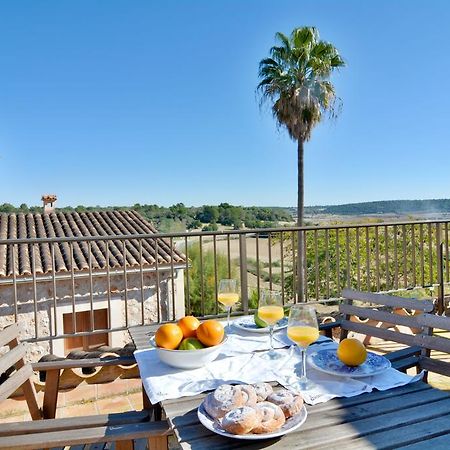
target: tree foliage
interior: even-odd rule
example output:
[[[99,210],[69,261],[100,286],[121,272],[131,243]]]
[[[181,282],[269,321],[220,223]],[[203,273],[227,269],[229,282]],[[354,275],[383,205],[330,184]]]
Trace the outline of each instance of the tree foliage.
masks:
[[[268,101],[271,105],[273,115],[278,125],[286,128],[291,138],[296,141],[306,141],[310,139],[312,130],[316,124],[320,122],[324,113],[335,115],[336,111],[336,96],[334,87],[328,79],[333,71],[345,65],[344,61],[335,47],[330,43],[320,40],[318,30],[314,27],[300,27],[293,30],[289,37],[281,33],[276,33],[277,44],[270,49],[270,56],[261,60],[259,66],[259,74],[260,82],[257,88],[261,96],[262,102]]]

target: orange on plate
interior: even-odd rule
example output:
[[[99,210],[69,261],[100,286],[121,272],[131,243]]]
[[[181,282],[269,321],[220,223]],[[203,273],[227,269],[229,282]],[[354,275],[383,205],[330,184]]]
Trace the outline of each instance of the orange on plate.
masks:
[[[176,324],[171,323],[167,323],[160,326],[157,331],[155,335],[155,342],[157,346],[162,348],[169,349],[177,349],[179,345],[183,339],[183,333],[181,328]]]
[[[354,338],[347,338],[342,340],[339,344],[337,351],[337,355],[340,361],[345,364],[349,366],[356,366],[360,365],[365,362],[367,356],[367,352],[365,346],[358,340]]]
[[[193,316],[185,316],[178,321],[178,325],[181,329],[183,333],[183,337],[185,338],[196,337],[196,331],[200,324],[199,320]]]
[[[201,323],[197,329],[197,337],[201,343],[208,347],[217,345],[222,342],[224,335],[224,329],[223,325],[219,322],[215,320],[211,319]]]

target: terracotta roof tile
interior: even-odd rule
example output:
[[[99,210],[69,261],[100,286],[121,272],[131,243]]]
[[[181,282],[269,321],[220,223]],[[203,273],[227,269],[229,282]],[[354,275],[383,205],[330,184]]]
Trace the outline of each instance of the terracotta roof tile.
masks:
[[[89,252],[91,252],[91,263],[93,271],[106,269],[109,248],[109,267],[113,269],[123,268],[126,260],[126,268],[140,267],[141,254],[144,269],[156,265],[156,258],[161,266],[172,264],[185,263],[185,256],[170,246],[167,240],[159,238],[157,239],[141,239],[142,250],[138,239],[99,241],[92,241],[90,245],[85,241],[69,243],[61,242],[53,245],[49,243],[29,244],[16,244],[14,255],[11,245],[0,245],[0,277],[11,277],[15,271],[16,276],[31,275],[33,270],[33,254],[36,274],[50,274],[53,270],[53,258],[55,262],[56,272],[71,272],[72,262],[74,271],[89,271]],[[0,239],[6,240],[15,239],[80,237],[149,234],[157,233],[156,229],[135,211],[107,211],[76,213],[78,212],[53,212],[49,214],[0,214]]]

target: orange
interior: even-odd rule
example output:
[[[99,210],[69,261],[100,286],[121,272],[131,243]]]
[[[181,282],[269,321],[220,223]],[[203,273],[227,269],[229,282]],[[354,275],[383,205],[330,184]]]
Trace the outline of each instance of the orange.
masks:
[[[155,335],[155,341],[157,346],[162,348],[169,349],[177,349],[183,338],[183,333],[181,328],[176,324],[171,323],[167,323],[160,326],[157,331]]]
[[[367,353],[366,349],[362,343],[358,340],[353,338],[347,338],[342,340],[339,344],[337,351],[337,355],[340,361],[345,364],[349,366],[356,366],[360,365],[365,362],[367,357]]]
[[[212,346],[217,345],[222,342],[224,335],[224,329],[223,325],[219,322],[215,320],[207,320],[199,325],[197,329],[197,337],[200,341],[200,342],[206,346]]]
[[[199,325],[200,325],[200,321],[196,318],[193,316],[185,316],[178,321],[178,325],[181,329],[183,333],[183,337],[186,338],[192,337],[196,337],[196,331]]]

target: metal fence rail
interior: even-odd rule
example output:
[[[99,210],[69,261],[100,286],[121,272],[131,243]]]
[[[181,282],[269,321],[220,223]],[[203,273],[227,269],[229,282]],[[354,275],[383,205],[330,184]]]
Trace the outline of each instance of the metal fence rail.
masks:
[[[0,252],[6,252],[6,266],[0,279],[0,317],[9,317],[14,321],[28,320],[27,332],[30,341],[44,341],[124,330],[131,325],[141,325],[175,319],[181,298],[184,302],[185,311],[200,316],[219,315],[222,310],[217,300],[217,289],[220,278],[238,278],[241,289],[241,300],[236,309],[238,313],[247,312],[256,306],[262,288],[279,290],[285,303],[298,302],[299,289],[303,289],[306,301],[326,301],[338,299],[343,288],[350,287],[362,290],[387,292],[422,287],[439,286],[439,297],[444,297],[444,284],[450,281],[448,220],[415,222],[373,223],[319,227],[298,227],[210,232],[170,233],[58,238],[0,240]],[[303,235],[305,246],[304,286],[299,286],[297,278],[297,241],[299,234]],[[94,314],[100,301],[107,309],[107,325],[96,326]],[[71,318],[71,329],[64,328],[57,314],[62,304]],[[88,327],[81,329],[78,323],[80,311],[88,311]],[[113,304],[119,297],[123,306],[120,319],[113,314]],[[170,255],[170,263],[158,257],[161,245]],[[143,264],[144,252],[154,255],[154,264]],[[175,249],[185,255],[183,262],[174,260]],[[98,264],[98,253],[105,255],[103,264]],[[30,262],[25,262],[24,249],[31,255]],[[73,251],[75,242],[82,253]],[[61,271],[62,257],[66,269]]]

